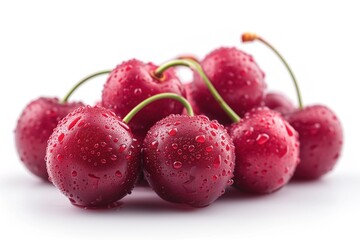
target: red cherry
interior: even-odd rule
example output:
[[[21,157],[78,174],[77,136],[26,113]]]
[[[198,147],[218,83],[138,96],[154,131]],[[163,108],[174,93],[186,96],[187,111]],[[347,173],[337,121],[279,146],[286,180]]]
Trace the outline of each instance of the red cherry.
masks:
[[[170,202],[181,203],[196,207],[201,207],[209,205],[224,193],[226,186],[232,184],[232,180],[234,167],[234,146],[225,128],[216,121],[210,121],[207,117],[202,116],[171,115],[157,122],[149,131],[145,138],[143,151],[145,176],[151,186],[160,197]]]
[[[87,81],[97,76],[109,73],[109,71],[105,70],[90,75],[81,80],[73,86],[71,90],[67,94],[61,102],[56,98],[40,98],[27,105],[19,119],[15,131],[15,139],[17,150],[21,160],[30,171],[36,175],[48,181],[48,174],[46,168],[45,160],[44,160],[46,151],[47,141],[59,121],[69,113],[75,109],[84,105],[80,102],[74,103],[68,103],[68,100],[75,90]]]
[[[299,150],[298,135],[294,129],[280,116],[280,114],[267,108],[257,108],[248,113],[237,123],[232,124],[229,131],[235,145],[236,161],[234,176],[234,182],[236,187],[254,193],[270,193],[284,186],[290,179],[294,172],[299,159]]]
[[[113,112],[101,107],[91,107],[81,107],[71,113],[61,120],[51,136],[49,140],[46,155],[46,162],[49,175],[53,183],[64,195],[68,197],[72,204],[83,207],[97,207],[109,204],[120,199],[130,192],[133,188],[140,171],[140,147],[136,139],[134,139],[129,127],[118,118]]]
[[[138,60],[133,59],[117,66],[111,73],[104,87],[102,95],[102,106],[111,109],[118,115],[123,118],[127,114],[138,104],[149,97],[159,93],[168,92],[174,93],[185,96],[185,91],[181,83],[174,70],[169,70],[163,73],[160,78],[156,77],[153,73],[157,66],[151,63],[146,64]],[[182,105],[174,100],[170,99],[164,99],[146,107],[131,121],[129,125],[135,134],[145,136],[148,129],[159,120],[171,114],[181,113],[183,109]]]
[[[30,171],[37,176],[45,180],[48,180],[48,174],[46,168],[45,160],[44,160],[46,151],[47,141],[59,121],[69,113],[78,107],[84,105],[81,103],[62,103],[56,98],[46,98],[42,97],[33,101],[26,106],[18,120],[15,132],[15,140],[17,151],[21,160]]]
[[[298,131],[300,139],[300,157],[301,161],[296,170],[294,177],[301,179],[314,179],[318,178],[332,170],[340,156],[343,142],[343,137],[342,128],[340,122],[334,113],[327,107],[319,105],[308,106],[289,115],[287,119],[292,126]]]
[[[255,107],[260,106],[264,96],[265,83],[264,80],[264,74],[254,60],[253,57],[242,51],[235,48],[220,48],[215,50],[205,57],[201,64],[207,76],[223,98],[236,113],[242,116],[246,112]],[[223,109],[216,102],[205,83],[198,73],[194,73],[194,92],[193,97],[201,112],[208,116],[212,119],[216,119],[225,124],[231,123],[231,119],[225,114]]]
[[[250,33],[245,33],[241,36],[244,42],[257,40],[269,47],[280,59],[284,64],[290,75],[296,89],[299,105],[299,109],[291,113],[286,117],[290,124],[298,131],[300,140],[300,157],[301,161],[298,168],[295,173],[295,178],[308,179],[317,179],[331,170],[334,166],[339,158],[342,149],[343,135],[340,122],[334,113],[328,108],[324,106],[318,105],[303,108],[303,105],[300,90],[296,78],[289,65],[278,51],[269,43],[258,35]]]
[[[279,93],[267,93],[265,96],[264,101],[264,105],[269,108],[282,114],[283,115],[293,112],[297,109],[296,108],[292,102],[284,95]]]

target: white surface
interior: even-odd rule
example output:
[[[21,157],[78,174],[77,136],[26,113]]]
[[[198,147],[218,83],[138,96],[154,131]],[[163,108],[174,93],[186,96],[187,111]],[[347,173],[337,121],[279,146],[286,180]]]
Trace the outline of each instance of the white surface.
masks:
[[[153,1],[102,1],[98,3],[63,1],[56,4],[49,1],[1,1],[0,6],[0,53],[1,83],[0,94],[2,106],[0,128],[1,163],[0,170],[0,239],[19,237],[35,239],[62,239],[70,237],[78,237],[86,239],[117,238],[178,239],[201,238],[214,239],[233,237],[241,239],[359,239],[358,225],[360,221],[360,164],[358,151],[359,127],[358,112],[359,70],[358,63],[360,35],[358,28],[360,17],[355,1],[279,1],[223,1],[218,2],[204,1],[179,1],[174,3]],[[345,142],[343,154],[335,170],[320,181],[304,183],[292,183],[274,194],[258,197],[244,195],[232,190],[209,207],[195,210],[183,209],[160,200],[155,194],[143,188],[134,190],[133,194],[124,198],[122,206],[116,209],[98,211],[84,210],[71,206],[66,198],[53,187],[40,181],[27,172],[21,164],[15,151],[13,132],[18,116],[27,103],[41,95],[62,97],[71,86],[82,77],[95,71],[114,67],[118,63],[133,57],[159,64],[182,53],[193,53],[201,57],[215,48],[223,45],[239,47],[254,55],[255,59],[266,73],[268,88],[284,91],[295,101],[295,92],[287,73],[275,56],[259,43],[240,45],[239,36],[243,31],[255,31],[277,46],[291,64],[299,80],[305,104],[323,103],[329,106],[338,114],[344,126]],[[81,99],[90,104],[99,99],[105,78],[99,78],[83,86],[71,99]],[[188,79],[190,75],[186,71],[182,75]]]

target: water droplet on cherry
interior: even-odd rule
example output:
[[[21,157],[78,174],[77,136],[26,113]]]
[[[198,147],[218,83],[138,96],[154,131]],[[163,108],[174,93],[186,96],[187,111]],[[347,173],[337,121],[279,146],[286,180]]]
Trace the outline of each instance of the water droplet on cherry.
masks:
[[[283,184],[284,182],[284,178],[280,178],[278,181],[278,184]]]
[[[65,137],[64,133],[61,133],[58,138],[58,141],[61,142],[64,138]]]
[[[71,130],[81,118],[81,116],[80,116],[76,118],[69,124],[68,129],[69,130]]]
[[[256,142],[260,145],[261,145],[267,142],[269,139],[270,138],[268,134],[264,133],[262,133],[258,135],[256,139]]]
[[[218,155],[215,159],[213,163],[213,165],[215,168],[219,168],[219,167],[221,164],[221,160],[222,160],[220,155]]]
[[[213,150],[213,146],[211,145],[209,146],[207,146],[206,149],[207,152],[212,152]]]
[[[193,152],[195,150],[195,146],[193,145],[189,145],[188,147],[188,151],[191,152]]]
[[[294,134],[292,130],[288,124],[286,122],[285,127],[287,132],[289,136],[293,136]]]
[[[204,135],[200,135],[195,137],[196,142],[200,143],[204,143],[205,141],[205,136]]]
[[[173,128],[169,130],[168,133],[170,136],[175,136],[176,135],[178,130],[176,129],[178,128]]]
[[[115,172],[115,176],[119,177],[120,179],[122,177],[122,173],[118,170]]]
[[[134,95],[138,95],[136,96],[141,95],[142,91],[142,89],[140,88],[136,88],[134,91]]]
[[[178,161],[174,161],[173,164],[173,168],[176,169],[180,169],[182,166],[182,162]]]
[[[158,145],[158,141],[157,140],[153,140],[155,141],[151,142],[151,146],[156,148]]]
[[[121,153],[123,153],[126,148],[126,145],[125,144],[121,144],[119,147],[118,151]]]

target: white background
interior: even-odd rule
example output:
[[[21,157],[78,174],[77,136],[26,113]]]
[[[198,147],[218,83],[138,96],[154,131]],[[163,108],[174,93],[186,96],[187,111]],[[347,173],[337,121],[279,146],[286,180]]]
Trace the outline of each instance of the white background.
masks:
[[[123,239],[127,238],[166,239],[227,239],[235,237],[242,239],[359,239],[360,205],[360,167],[358,142],[360,137],[358,111],[360,37],[359,28],[360,16],[356,1],[189,1],[99,1],[95,3],[91,1],[0,1],[0,95],[1,99],[0,130],[0,238],[63,239],[75,238],[94,239]],[[341,119],[345,134],[345,144],[342,155],[335,170],[319,181],[303,183],[292,183],[276,193],[259,197],[241,194],[233,190],[207,208],[191,210],[164,202],[148,189],[135,189],[132,195],[124,198],[121,208],[99,211],[83,210],[72,206],[64,196],[53,187],[32,176],[21,164],[15,151],[13,131],[19,114],[28,102],[40,96],[63,96],[72,85],[81,78],[95,71],[114,67],[124,60],[135,58],[159,64],[182,53],[193,53],[202,58],[210,51],[221,46],[236,46],[254,55],[255,59],[266,73],[268,88],[282,91],[295,101],[295,92],[288,75],[283,66],[271,52],[259,43],[243,45],[239,42],[239,35],[245,31],[255,31],[274,44],[287,58],[300,82],[305,104],[322,103],[331,107]],[[102,84],[107,80],[103,77],[92,81],[82,87],[72,98],[92,104],[101,97]],[[183,78],[188,81],[192,75],[184,70]]]

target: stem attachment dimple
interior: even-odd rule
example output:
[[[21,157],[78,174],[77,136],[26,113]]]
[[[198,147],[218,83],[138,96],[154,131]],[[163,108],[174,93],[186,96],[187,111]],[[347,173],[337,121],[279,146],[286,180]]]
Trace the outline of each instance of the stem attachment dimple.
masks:
[[[265,40],[259,36],[253,33],[243,33],[241,37],[243,43],[244,42],[249,42],[257,40],[261,42],[271,49],[280,59],[283,63],[287,69],[292,79],[296,90],[298,101],[299,109],[301,109],[303,108],[303,104],[300,89],[298,83],[292,70],[289,65],[284,58],[277,49],[276,49],[269,43]]]
[[[198,73],[201,77],[205,83],[212,95],[226,113],[230,119],[234,122],[239,122],[240,118],[231,108],[224,100],[215,88],[211,82],[206,75],[201,66],[198,62],[188,59],[174,59],[176,60],[171,60],[165,63],[159,67],[154,72],[155,76],[162,76],[163,72],[167,70],[168,68],[178,66],[185,66],[190,68]]]
[[[187,111],[189,116],[194,116],[193,110],[190,103],[183,97],[177,94],[173,93],[162,93],[155,95],[148,98],[143,101],[136,106],[123,118],[123,123],[124,121],[127,125],[135,115],[142,109],[149,104],[157,100],[164,99],[173,99],[178,101],[182,104],[183,104]]]
[[[97,76],[99,76],[104,74],[108,74],[112,71],[110,70],[105,70],[103,71],[97,72],[88,76],[81,80],[75,85],[72,88],[66,95],[61,102],[63,104],[67,102],[69,98],[77,88],[87,81]]]

